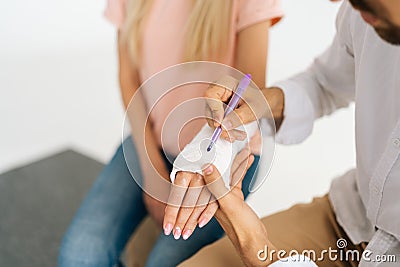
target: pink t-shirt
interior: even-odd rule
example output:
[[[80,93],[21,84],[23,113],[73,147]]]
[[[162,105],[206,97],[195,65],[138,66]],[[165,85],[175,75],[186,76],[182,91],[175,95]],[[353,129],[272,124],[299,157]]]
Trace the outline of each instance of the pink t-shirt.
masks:
[[[142,82],[154,74],[166,68],[183,62],[184,42],[184,29],[191,11],[191,1],[185,0],[154,0],[151,11],[145,21],[143,38],[141,45],[141,65],[138,71]],[[204,96],[205,86],[199,85],[186,85],[174,90],[158,101],[151,111],[150,116],[158,143],[168,153],[177,155],[184,146],[191,141],[204,124],[206,120],[200,119],[194,120],[188,123],[177,113],[173,113],[173,121],[168,117],[173,109],[187,100]],[[224,59],[218,61],[233,67],[237,33],[244,28],[263,21],[270,20],[276,23],[283,14],[280,4],[280,0],[233,0],[232,17],[230,32],[231,39],[228,45],[228,50]],[[123,26],[126,12],[126,0],[109,0],[104,15],[119,29]],[[204,106],[194,103],[186,112],[179,110],[181,114],[185,113],[185,119],[189,113],[197,114],[204,111]],[[160,96],[164,92],[154,92],[154,90],[148,90],[143,94],[147,102],[151,102],[156,97]],[[168,123],[163,123],[168,119]],[[186,88],[189,86],[194,88]]]

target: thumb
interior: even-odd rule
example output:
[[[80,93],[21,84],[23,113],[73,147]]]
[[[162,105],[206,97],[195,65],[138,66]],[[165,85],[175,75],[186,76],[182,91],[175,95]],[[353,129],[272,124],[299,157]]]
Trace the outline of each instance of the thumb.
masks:
[[[210,164],[211,165],[206,165],[204,169],[203,170],[203,176],[208,189],[214,196],[217,200],[226,195],[229,191],[226,187],[223,179],[219,172],[215,167],[214,165]]]
[[[233,89],[237,86],[238,81],[230,76],[224,76],[224,77],[208,88],[205,93],[206,102],[211,112],[215,127],[219,126],[224,116],[224,102],[228,101],[232,94]]]

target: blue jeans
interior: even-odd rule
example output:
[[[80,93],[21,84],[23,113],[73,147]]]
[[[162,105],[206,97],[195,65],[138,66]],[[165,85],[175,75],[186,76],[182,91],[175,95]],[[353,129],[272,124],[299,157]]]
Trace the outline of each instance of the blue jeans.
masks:
[[[98,267],[107,266],[121,266],[119,258],[128,240],[136,228],[147,214],[146,208],[143,202],[141,189],[132,177],[127,167],[121,145],[109,163],[100,174],[81,205],[63,239],[59,254],[58,263],[60,267],[71,266],[94,266]],[[146,266],[152,267],[169,266],[175,266],[193,255],[203,247],[221,238],[224,232],[214,217],[206,226],[201,229],[197,228],[189,239],[185,241],[183,239],[175,240],[172,235],[166,236],[161,233],[147,260]],[[243,190],[245,197],[249,194],[248,187],[258,165],[259,157],[256,157],[243,182]],[[140,163],[134,145],[131,138],[127,138],[124,142],[124,149],[131,149],[130,154],[134,156],[133,160],[138,163],[133,167],[139,168],[133,173],[140,173]],[[166,160],[168,169],[172,168],[171,164]]]

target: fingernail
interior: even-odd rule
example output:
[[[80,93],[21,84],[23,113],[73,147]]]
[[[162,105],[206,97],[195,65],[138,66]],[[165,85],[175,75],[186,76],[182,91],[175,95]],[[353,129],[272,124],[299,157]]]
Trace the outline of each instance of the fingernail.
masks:
[[[172,225],[173,224],[169,223],[164,227],[164,234],[168,236],[168,234],[169,236],[172,230]]]
[[[199,228],[201,228],[205,226],[207,222],[208,221],[204,218],[200,220],[199,224]]]
[[[174,237],[177,241],[180,237],[181,235],[181,229],[178,227],[176,227],[174,233]]]
[[[227,130],[230,130],[232,127],[232,123],[229,121],[223,121],[222,123],[223,127]]]
[[[192,232],[191,230],[186,230],[183,234],[183,239],[186,240],[189,238]]]
[[[213,171],[213,167],[212,166],[208,166],[204,171],[204,172],[206,175],[210,175]]]

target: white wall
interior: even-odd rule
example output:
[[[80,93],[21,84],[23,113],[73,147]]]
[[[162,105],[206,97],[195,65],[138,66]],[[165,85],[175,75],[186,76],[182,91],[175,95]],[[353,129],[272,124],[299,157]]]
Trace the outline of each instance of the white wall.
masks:
[[[63,1],[41,0],[37,1],[18,0],[14,1],[3,1],[0,8],[1,45],[0,54],[0,108],[1,134],[0,143],[0,170],[4,170],[19,163],[36,158],[67,146],[73,146],[84,152],[104,161],[109,157],[120,138],[122,116],[116,79],[115,37],[114,28],[102,18],[102,12],[105,2],[92,0],[80,1]]]
[[[0,2],[0,172],[67,147],[72,147],[104,162],[110,157],[121,138],[122,112],[116,76],[115,31],[102,17],[103,1],[88,0],[84,1],[71,0],[67,1],[42,0],[36,1],[16,0]],[[353,118],[353,107],[316,122],[314,133],[304,144],[288,147],[278,146],[271,174],[260,190],[249,201],[261,215],[289,206],[294,202],[308,200],[314,195],[322,194],[328,190],[331,178],[354,165]],[[329,44],[334,33],[334,20],[338,5],[325,0],[283,0],[286,16],[272,31],[269,64],[269,82],[276,81],[303,69]]]

